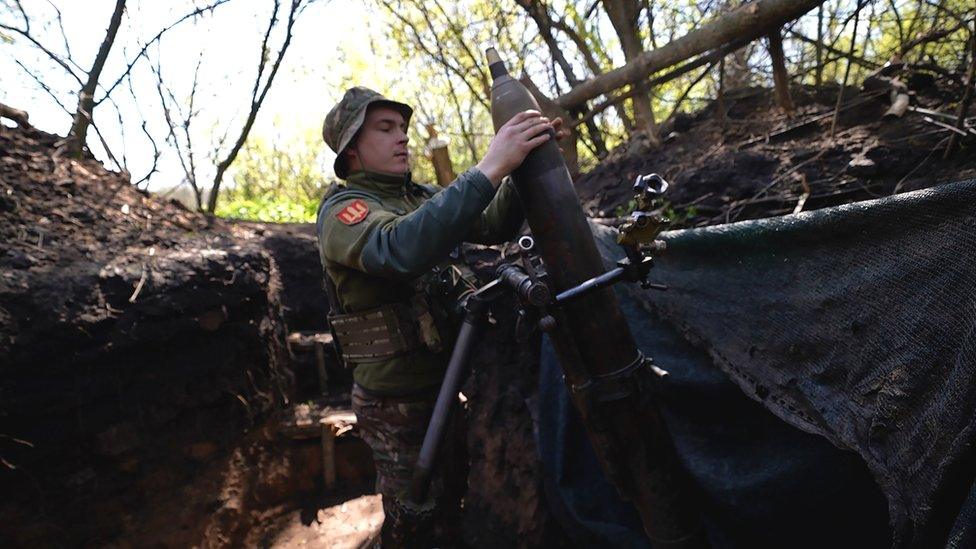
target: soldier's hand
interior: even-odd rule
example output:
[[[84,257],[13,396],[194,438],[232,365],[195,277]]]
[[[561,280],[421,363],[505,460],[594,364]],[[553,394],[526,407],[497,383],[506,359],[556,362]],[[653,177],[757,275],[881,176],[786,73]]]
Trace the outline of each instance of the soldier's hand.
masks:
[[[491,142],[487,152],[477,167],[490,181],[496,187],[500,184],[501,180],[519,166],[531,150],[550,139],[549,130],[553,128],[550,120],[542,116],[538,111],[528,110],[517,114],[501,127]]]

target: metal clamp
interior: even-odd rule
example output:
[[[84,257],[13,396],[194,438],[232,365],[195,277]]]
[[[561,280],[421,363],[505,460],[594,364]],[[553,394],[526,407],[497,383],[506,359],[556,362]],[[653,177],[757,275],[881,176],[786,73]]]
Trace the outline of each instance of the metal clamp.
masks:
[[[668,376],[668,372],[654,365],[651,359],[648,358],[640,350],[636,359],[621,369],[607,374],[591,377],[581,384],[570,385],[570,390],[574,395],[578,395],[589,401],[596,403],[602,403],[624,399],[634,394],[638,394],[645,390],[649,384],[647,373],[654,373],[659,379]]]

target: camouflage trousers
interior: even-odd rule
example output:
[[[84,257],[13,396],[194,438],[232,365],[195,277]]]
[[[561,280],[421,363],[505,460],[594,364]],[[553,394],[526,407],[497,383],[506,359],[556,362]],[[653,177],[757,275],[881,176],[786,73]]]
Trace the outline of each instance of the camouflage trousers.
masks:
[[[385,515],[382,536],[383,547],[449,547],[460,543],[460,513],[461,501],[466,487],[467,467],[464,410],[457,405],[446,430],[445,437],[436,461],[429,497],[433,504],[431,509],[422,516],[404,514],[399,502],[405,498],[436,399],[436,392],[408,397],[389,397],[368,393],[359,386],[354,384],[351,396],[353,410],[357,417],[357,427],[361,437],[372,449],[376,472],[376,491],[382,495]]]

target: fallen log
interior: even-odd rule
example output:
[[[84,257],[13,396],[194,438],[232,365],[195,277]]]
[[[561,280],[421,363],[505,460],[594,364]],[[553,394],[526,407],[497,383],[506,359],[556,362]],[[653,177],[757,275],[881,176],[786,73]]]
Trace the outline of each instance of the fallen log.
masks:
[[[0,103],[0,117],[7,118],[13,121],[23,128],[30,128],[31,126],[28,121],[29,116],[27,112],[7,106],[7,105]]]
[[[730,42],[745,39],[750,41],[765,35],[775,28],[802,15],[822,2],[822,0],[760,0],[742,6],[688,34],[671,42],[660,48],[644,52],[621,67],[588,79],[555,100],[564,109],[570,110],[589,100],[621,87],[638,82],[653,73],[681,62],[689,58]]]

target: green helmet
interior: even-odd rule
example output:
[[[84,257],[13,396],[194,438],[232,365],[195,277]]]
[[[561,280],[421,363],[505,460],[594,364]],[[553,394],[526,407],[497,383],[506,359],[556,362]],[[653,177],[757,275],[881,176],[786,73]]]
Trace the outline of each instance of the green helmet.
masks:
[[[348,174],[345,157],[342,153],[351,142],[365,120],[366,111],[371,104],[383,104],[399,111],[408,124],[414,109],[405,104],[388,99],[377,92],[365,87],[357,86],[347,90],[341,100],[330,110],[325,119],[323,127],[323,139],[337,155],[334,165],[334,171],[338,177],[345,179]]]

